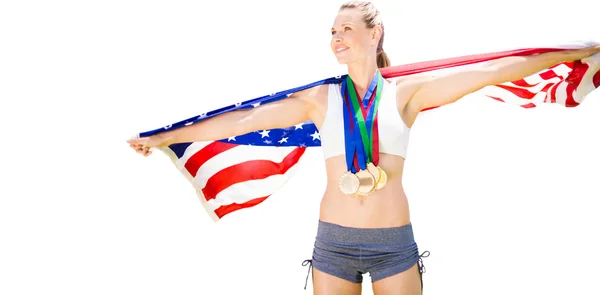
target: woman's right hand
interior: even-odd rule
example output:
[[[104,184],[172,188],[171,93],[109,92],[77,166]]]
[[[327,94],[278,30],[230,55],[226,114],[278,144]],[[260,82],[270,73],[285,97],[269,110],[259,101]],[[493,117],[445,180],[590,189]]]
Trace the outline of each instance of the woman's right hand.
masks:
[[[132,149],[134,149],[137,153],[141,154],[146,157],[152,154],[152,148],[157,147],[162,147],[168,145],[166,138],[161,134],[158,134],[147,137],[137,138],[132,138],[127,141]]]

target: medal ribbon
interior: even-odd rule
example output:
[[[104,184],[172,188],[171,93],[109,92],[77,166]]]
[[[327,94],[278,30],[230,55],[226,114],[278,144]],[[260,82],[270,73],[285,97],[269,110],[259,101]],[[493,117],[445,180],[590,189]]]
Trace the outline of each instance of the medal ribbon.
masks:
[[[348,98],[346,85],[347,85],[346,80],[342,80],[341,89],[342,99],[344,100],[343,109],[344,121],[345,143],[345,149],[346,159],[348,170],[355,174],[358,170],[358,164],[355,160],[358,158],[364,162],[364,153],[362,150],[360,140],[356,135],[355,128],[354,128],[356,124],[354,123],[353,116],[350,115],[351,111],[351,104]]]
[[[362,149],[367,161],[359,159],[359,166],[362,170],[366,169],[366,164],[373,161],[373,141],[375,138],[373,137],[374,117],[378,110],[383,85],[383,79],[378,71],[375,76],[366,93],[371,95],[364,97],[362,105],[359,103],[356,91],[352,82],[348,75],[347,78],[348,91],[350,95],[352,106],[354,110],[355,123],[358,127],[362,141]],[[372,93],[376,85],[377,91],[373,100],[372,98]]]
[[[342,82],[342,97],[344,100],[344,112],[347,166],[351,172],[356,173],[358,169],[365,170],[366,164],[372,162],[377,165],[379,161],[379,150],[377,120],[377,112],[383,86],[383,78],[378,70],[367,91],[362,104],[358,100],[358,96],[353,84],[349,76]],[[350,116],[351,110],[354,116]]]

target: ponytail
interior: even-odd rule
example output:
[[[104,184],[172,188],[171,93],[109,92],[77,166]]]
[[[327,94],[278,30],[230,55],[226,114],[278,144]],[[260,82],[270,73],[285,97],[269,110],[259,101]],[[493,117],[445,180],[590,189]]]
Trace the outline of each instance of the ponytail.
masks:
[[[379,49],[377,55],[377,67],[380,68],[385,68],[391,66],[391,63],[389,58],[383,49]]]

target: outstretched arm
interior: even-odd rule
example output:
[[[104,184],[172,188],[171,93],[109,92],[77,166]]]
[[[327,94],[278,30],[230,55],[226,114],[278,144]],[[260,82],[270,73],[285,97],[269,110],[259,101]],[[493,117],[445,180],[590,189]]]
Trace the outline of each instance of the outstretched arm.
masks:
[[[600,46],[590,47],[589,48],[568,50],[544,53],[538,55],[507,57],[489,62],[480,66],[438,77],[430,77],[424,78],[420,77],[412,96],[407,102],[407,108],[418,112],[428,108],[445,105],[456,101],[466,95],[476,91],[486,86],[499,84],[524,78],[557,64],[581,59],[596,53],[600,52]]]
[[[150,148],[167,146],[175,143],[217,140],[247,133],[258,130],[289,127],[303,122],[309,120],[309,115],[313,107],[317,92],[321,87],[319,86],[295,93],[291,96],[285,99],[256,107],[251,109],[239,110],[226,113],[207,119],[191,125],[160,133],[149,137],[130,139],[127,141],[134,150],[146,156],[150,154]]]

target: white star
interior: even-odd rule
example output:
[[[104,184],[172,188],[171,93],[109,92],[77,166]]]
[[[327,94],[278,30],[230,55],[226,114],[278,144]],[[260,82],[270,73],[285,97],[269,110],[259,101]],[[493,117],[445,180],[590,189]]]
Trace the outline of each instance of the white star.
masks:
[[[272,142],[268,140],[265,140],[264,143],[267,144],[271,144]]]
[[[165,130],[169,129],[173,126],[171,124],[162,128],[166,129]]]
[[[294,94],[292,93],[288,94],[287,93],[287,97],[289,97]]]
[[[307,146],[303,143],[298,146],[300,147],[305,147]]]
[[[316,131],[312,134],[311,135],[313,138],[313,140],[318,140],[316,139],[320,140],[320,134]]]
[[[237,107],[241,106],[242,103],[240,102],[236,103],[235,104],[236,108]]]
[[[268,137],[269,137],[269,132],[271,131],[265,130],[261,131],[263,132],[258,132],[261,134],[261,138]]]
[[[184,125],[187,126],[194,124],[193,123],[195,122],[191,121],[193,122],[189,122]]]
[[[200,116],[201,118],[206,117],[206,113],[202,113]]]
[[[295,126],[295,130],[302,129],[304,129],[302,127],[303,123],[301,123],[296,125]]]
[[[256,107],[260,106],[260,102],[256,103],[251,105],[254,107]]]
[[[231,136],[233,137],[229,137],[228,140],[229,141],[235,141],[235,139],[236,141],[235,136]]]
[[[283,144],[281,143],[287,142],[288,137],[284,137],[279,141],[277,142],[281,144]]]

